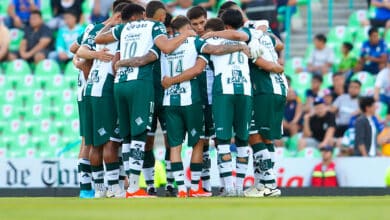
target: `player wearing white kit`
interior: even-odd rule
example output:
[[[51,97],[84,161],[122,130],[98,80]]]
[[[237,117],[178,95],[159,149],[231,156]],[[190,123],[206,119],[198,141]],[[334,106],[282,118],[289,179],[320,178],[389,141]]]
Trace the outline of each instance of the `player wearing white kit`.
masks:
[[[121,141],[119,138],[119,132],[116,126],[117,118],[116,109],[114,108],[113,89],[114,74],[113,73],[111,60],[117,49],[117,43],[103,44],[95,44],[95,37],[98,33],[115,25],[121,22],[121,10],[129,3],[121,3],[114,9],[113,16],[108,20],[102,24],[96,25],[78,51],[78,56],[85,58],[89,56],[93,56],[94,52],[99,51],[106,51],[111,55],[105,59],[94,59],[92,67],[88,77],[84,92],[86,117],[84,131],[86,144],[93,145],[90,154],[92,173],[95,185],[95,198],[108,197],[124,197],[124,191],[119,185],[119,169],[120,165],[118,159],[118,148]],[[108,188],[107,193],[104,184],[104,174],[103,159],[105,163]]]
[[[129,186],[125,197],[148,197],[149,195],[143,190],[139,188],[139,176],[143,165],[147,130],[150,130],[154,101],[153,81],[152,72],[153,62],[144,66],[138,67],[123,67],[119,68],[115,81],[115,98],[118,111],[119,120],[120,134],[126,144],[130,144],[129,169],[130,167]],[[176,49],[187,37],[196,34],[192,31],[188,31],[181,36],[169,39],[167,38],[165,26],[160,22],[152,20],[156,13],[160,14],[165,21],[166,11],[165,7],[160,1],[150,1],[146,8],[146,15],[148,19],[144,20],[139,20],[116,26],[111,33],[103,33],[96,38],[96,43],[108,43],[120,40],[120,59],[126,59],[137,56],[142,56],[148,53],[155,44],[163,53],[169,53]]]
[[[94,24],[89,24],[82,35],[78,36],[77,40],[72,45],[70,51],[74,54],[73,61],[75,67],[79,69],[78,81],[77,86],[77,97],[79,114],[80,132],[80,136],[82,137],[79,155],[78,164],[78,170],[80,185],[80,198],[94,198],[94,191],[92,188],[92,180],[91,167],[89,158],[90,146],[85,145],[85,141],[83,132],[84,128],[85,113],[84,106],[83,93],[86,82],[85,76],[88,76],[91,66],[91,60],[87,61],[83,59],[79,59],[76,54],[83,41],[88,37],[90,31],[94,28]]]

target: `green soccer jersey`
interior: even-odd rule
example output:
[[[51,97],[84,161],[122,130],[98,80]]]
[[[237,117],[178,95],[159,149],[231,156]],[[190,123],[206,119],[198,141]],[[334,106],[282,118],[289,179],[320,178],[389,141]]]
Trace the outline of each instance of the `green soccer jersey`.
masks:
[[[113,91],[112,79],[114,78],[112,67],[112,62],[104,62],[98,59],[94,59],[90,73],[88,77],[86,87],[85,86],[84,96],[88,96],[99,97],[103,96],[105,94],[112,95]],[[84,45],[95,51],[99,51],[105,48],[109,50],[107,52],[114,55],[116,51],[118,46],[118,42],[114,42],[107,44],[96,44],[94,38],[103,28],[104,26],[99,25],[91,31],[90,35]]]
[[[78,101],[82,101],[82,99],[86,83],[86,80],[84,76],[83,71],[79,70],[78,79],[77,98]],[[83,42],[84,41],[86,40],[89,35],[89,34],[93,29],[96,26],[93,24],[89,24],[85,29],[83,34],[79,35],[76,41],[77,45],[81,46]]]
[[[207,63],[207,58],[201,54],[202,47],[205,45],[205,41],[197,37],[189,37],[173,52],[169,54],[162,54],[160,59],[162,72],[161,73],[162,77],[167,76],[173,77],[179,75],[184,71],[194,66],[196,62],[197,57],[203,58]],[[169,88],[164,91],[163,106],[188,106],[200,101],[199,83],[197,79],[192,79],[192,80],[173,85]]]
[[[276,73],[268,72],[258,67],[254,63],[250,62],[250,73],[254,94],[273,94],[285,96],[287,95],[287,88],[288,90],[287,80],[284,74],[280,74]],[[265,33],[260,36],[259,40],[264,49],[262,57],[265,60],[277,63],[278,61],[278,56],[275,49],[275,40],[271,36]],[[255,31],[253,28],[249,31]]]
[[[233,53],[222,55],[211,55],[210,57],[215,75],[213,87],[213,95],[227,94],[228,95],[245,95],[250,96],[252,95],[252,91],[250,79],[248,62],[248,58],[243,52],[239,51]],[[243,42],[235,41],[219,38],[211,38],[207,40],[207,44],[216,45],[229,45],[246,44]]]
[[[118,25],[112,29],[112,33],[115,39],[119,40],[120,60],[136,57],[140,57],[145,55],[150,51],[154,52],[158,57],[158,52],[154,50],[153,51],[154,41],[162,35],[166,35],[166,31],[165,27],[163,23],[149,20],[140,20]],[[116,75],[115,81],[116,83],[128,81],[133,80],[153,80],[152,72],[154,63],[151,63],[144,66],[138,67],[121,67]]]

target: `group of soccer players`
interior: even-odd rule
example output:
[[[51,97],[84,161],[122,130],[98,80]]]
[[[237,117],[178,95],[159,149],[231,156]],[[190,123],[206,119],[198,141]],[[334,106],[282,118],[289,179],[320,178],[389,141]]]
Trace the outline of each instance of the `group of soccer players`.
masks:
[[[278,63],[277,51],[283,47],[279,40],[263,26],[249,22],[238,6],[231,2],[224,3],[217,18],[207,19],[207,12],[200,6],[191,7],[186,16],[170,17],[161,1],[151,1],[144,7],[125,0],[115,0],[112,16],[101,24],[89,24],[85,31],[71,47],[71,51],[75,54],[73,62],[80,69],[78,98],[82,144],[79,157],[80,198],[122,197],[131,198],[156,196],[156,190],[153,185],[155,160],[153,154],[154,136],[158,120],[163,131],[166,149],[167,195],[181,197],[211,197],[209,143],[211,137],[217,147],[222,196],[242,196],[253,197],[280,196],[281,192],[276,186],[274,170],[274,149],[273,140],[280,138],[282,119],[287,91],[287,81],[283,74],[283,66]],[[192,150],[190,166],[191,176],[191,189],[187,191],[181,155],[182,144],[186,138]],[[255,185],[245,190],[243,184],[252,147]],[[232,177],[233,165],[231,151],[231,142],[237,147],[236,168],[236,178]],[[139,178],[142,170],[147,186],[146,190],[139,188]],[[126,177],[128,181],[127,191],[124,185]],[[177,194],[174,189],[174,181],[177,186]]]

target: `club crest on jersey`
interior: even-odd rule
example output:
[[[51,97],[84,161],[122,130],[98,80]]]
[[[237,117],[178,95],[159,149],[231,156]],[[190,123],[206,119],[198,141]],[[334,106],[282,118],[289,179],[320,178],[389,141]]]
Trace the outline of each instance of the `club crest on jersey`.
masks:
[[[227,79],[227,84],[242,84],[248,82],[247,80],[242,74],[241,70],[233,70],[232,73],[232,77],[228,78]]]

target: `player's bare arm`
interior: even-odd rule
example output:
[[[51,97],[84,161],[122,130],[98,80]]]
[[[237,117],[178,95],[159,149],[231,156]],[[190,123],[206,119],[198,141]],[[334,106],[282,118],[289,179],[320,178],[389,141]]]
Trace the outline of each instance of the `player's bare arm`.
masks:
[[[263,69],[268,72],[277,73],[283,73],[284,71],[284,67],[278,63],[271,62],[264,59],[260,57],[255,60],[254,64],[262,69]]]
[[[202,58],[197,58],[196,62],[194,66],[184,71],[180,74],[176,76],[172,77],[165,76],[162,81],[162,86],[166,89],[173,85],[173,84],[177,84],[186,81],[188,81],[201,74],[206,66],[207,64],[207,62]]]
[[[127,59],[122,60],[118,60],[115,64],[115,70],[117,70],[121,67],[137,67],[146,65],[157,60],[158,58],[155,53],[154,53],[150,51],[145,55],[141,57],[134,57]]]
[[[96,44],[106,44],[111,43],[117,41],[113,35],[111,31],[107,31],[110,27],[109,28],[107,24],[104,28],[108,27],[107,30],[105,32],[104,29],[98,34],[97,35],[95,39]]]
[[[218,55],[222,55],[236,52],[241,51],[249,57],[250,57],[249,47],[245,44],[227,45],[215,45],[207,44],[203,47],[202,52],[202,53],[209,54]]]
[[[245,41],[245,42],[249,40],[249,36],[246,34],[242,32],[234,30],[224,30],[222,31],[211,31],[203,35],[202,38],[206,39],[216,37],[232,40],[239,41]]]
[[[92,59],[96,59],[100,60],[104,62],[110,62],[114,56],[114,55],[107,52],[109,50],[106,48],[101,49],[103,50],[98,51],[94,51],[85,46],[82,46],[78,49],[77,54],[80,58],[88,59],[88,60]]]
[[[186,30],[182,32],[177,36],[176,37],[168,39],[168,37],[164,35],[159,36],[156,40],[155,38],[155,44],[163,53],[168,54],[172,52],[180,46],[187,38],[192,36],[196,36],[196,35],[195,31],[191,30]]]
[[[70,51],[72,54],[76,54],[78,49],[79,49],[80,46],[75,42],[71,45],[70,50]]]

